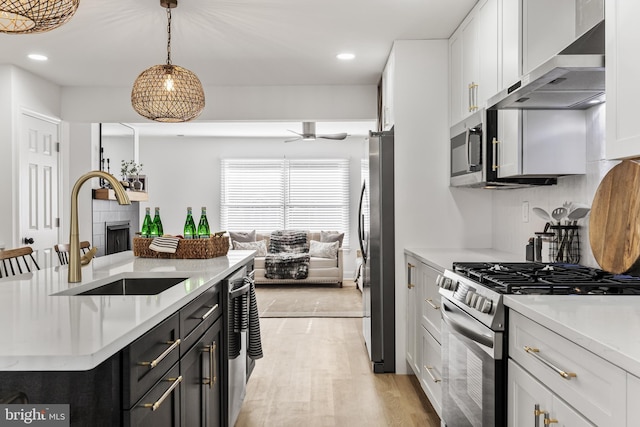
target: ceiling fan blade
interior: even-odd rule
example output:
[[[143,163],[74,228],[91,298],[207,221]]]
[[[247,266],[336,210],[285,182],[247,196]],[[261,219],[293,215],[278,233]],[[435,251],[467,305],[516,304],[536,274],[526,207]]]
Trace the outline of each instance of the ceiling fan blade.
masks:
[[[338,133],[336,134],[329,134],[317,135],[317,138],[331,139],[334,140],[343,140],[349,135],[346,133]]]

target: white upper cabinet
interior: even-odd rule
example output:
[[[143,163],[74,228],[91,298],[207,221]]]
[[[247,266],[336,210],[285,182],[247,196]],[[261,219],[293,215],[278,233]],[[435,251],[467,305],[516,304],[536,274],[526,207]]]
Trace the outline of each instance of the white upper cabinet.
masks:
[[[499,32],[498,39],[499,43],[498,58],[498,91],[508,88],[520,79],[521,71],[521,30],[521,5],[520,1],[506,0],[499,0],[498,8],[499,14]]]
[[[394,85],[395,57],[393,49],[390,54],[382,75],[382,106],[381,117],[383,130],[389,130],[395,125],[394,108]]]
[[[523,67],[522,74],[527,74],[566,47],[576,38],[576,5],[574,0],[522,0],[523,10],[522,39],[523,58],[522,63]]]
[[[638,126],[637,101],[640,97],[640,59],[638,59],[638,16],[640,16],[640,1],[607,0],[605,4],[606,28],[606,127],[606,158],[611,159],[619,159],[640,157],[640,127]]]
[[[455,124],[484,106],[487,99],[497,91],[498,83],[498,0],[481,0],[468,15],[450,39],[449,43],[450,65],[450,125]]]

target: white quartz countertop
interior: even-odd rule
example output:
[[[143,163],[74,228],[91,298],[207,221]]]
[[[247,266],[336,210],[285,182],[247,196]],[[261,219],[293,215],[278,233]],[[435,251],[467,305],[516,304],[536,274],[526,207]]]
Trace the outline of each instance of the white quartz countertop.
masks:
[[[491,249],[462,249],[440,248],[406,248],[405,253],[416,257],[425,263],[438,270],[451,269],[453,262],[526,262],[525,258],[525,254],[517,254]]]
[[[518,312],[634,375],[640,377],[640,296],[620,296],[606,295],[602,296],[572,295],[541,296],[508,295],[503,298],[508,307]]]
[[[129,344],[202,293],[253,258],[255,251],[229,251],[228,255],[209,259],[165,259],[137,258],[129,251],[93,259],[89,265],[82,267],[82,282],[70,284],[67,280],[68,270],[66,266],[54,267],[0,280],[0,371],[73,370],[90,370]],[[186,280],[156,295],[146,296],[79,296],[54,294],[81,292],[80,287],[89,289],[123,277],[164,277],[187,278]]]

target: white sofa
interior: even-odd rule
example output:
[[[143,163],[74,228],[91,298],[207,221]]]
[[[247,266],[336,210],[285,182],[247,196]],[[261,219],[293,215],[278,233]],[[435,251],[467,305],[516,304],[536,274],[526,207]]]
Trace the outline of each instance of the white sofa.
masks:
[[[254,264],[255,274],[254,279],[256,284],[323,284],[332,283],[337,284],[342,288],[343,276],[343,249],[339,247],[336,259],[312,257],[310,259],[308,275],[307,279],[269,279],[265,277],[265,257],[255,257]],[[309,232],[307,238],[307,243],[311,240],[320,241],[320,232]],[[267,249],[269,246],[270,234],[258,234],[256,236],[256,240],[267,240]]]

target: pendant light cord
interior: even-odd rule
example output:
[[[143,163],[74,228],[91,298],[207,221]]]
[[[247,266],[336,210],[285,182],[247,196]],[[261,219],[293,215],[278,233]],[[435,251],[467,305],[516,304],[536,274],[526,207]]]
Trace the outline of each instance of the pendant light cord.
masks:
[[[168,23],[167,30],[168,34],[167,51],[167,65],[171,65],[171,8],[167,7],[166,9],[167,13],[167,19]]]

